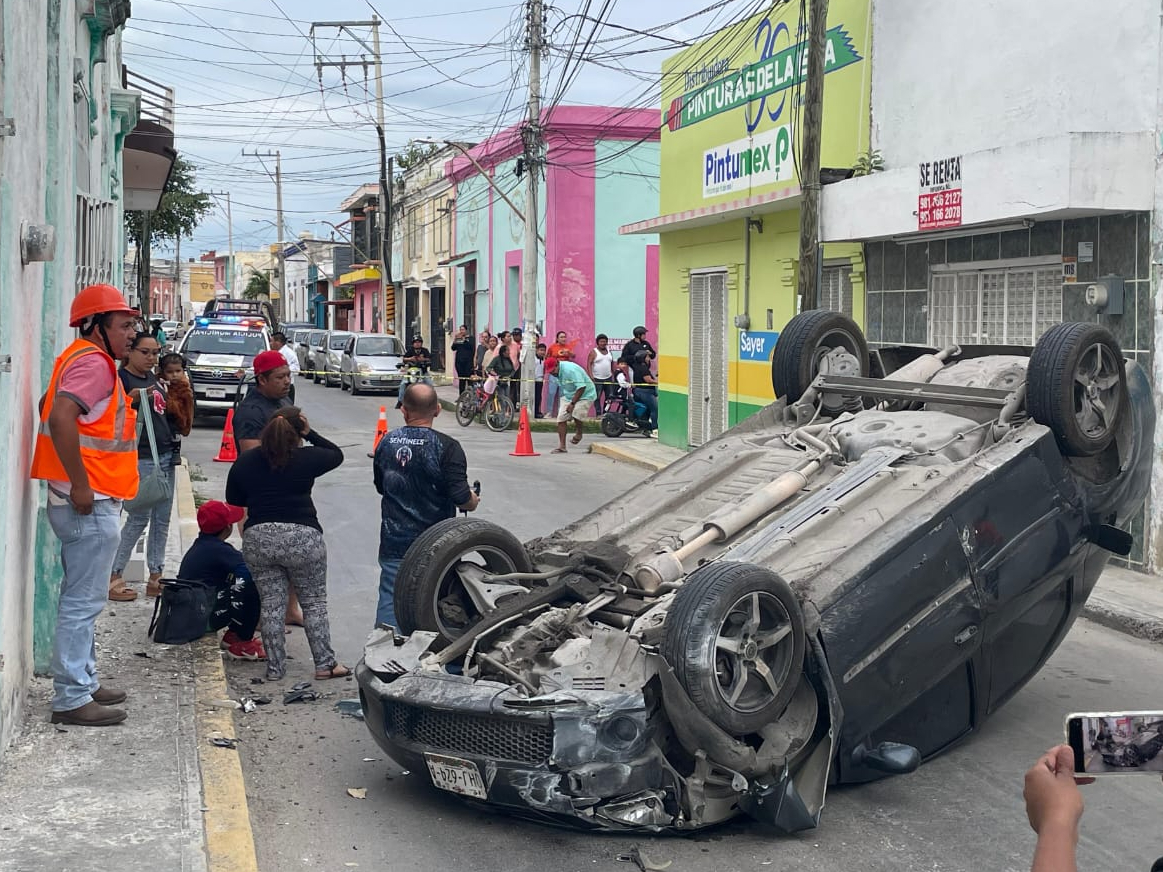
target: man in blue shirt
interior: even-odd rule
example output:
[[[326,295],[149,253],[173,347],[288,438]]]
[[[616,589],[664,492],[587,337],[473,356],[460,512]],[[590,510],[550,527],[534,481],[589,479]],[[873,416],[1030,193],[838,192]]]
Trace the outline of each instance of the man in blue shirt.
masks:
[[[420,534],[441,520],[455,517],[457,509],[473,512],[480,501],[467,482],[467,460],[463,449],[456,439],[433,429],[433,422],[441,409],[434,387],[418,383],[406,387],[401,398],[405,426],[390,431],[382,437],[374,453],[373,480],[381,499],[382,517],[379,552],[381,572],[376,624],[397,627],[394,606],[394,586],[402,559],[410,546]]]
[[[556,360],[552,358],[546,361],[546,373],[557,375],[562,403],[557,419],[557,430],[559,438],[559,447],[554,449],[552,453],[566,453],[566,437],[569,423],[572,419],[575,426],[575,433],[571,440],[574,445],[581,443],[583,432],[583,421],[597,395],[595,385],[584,369],[579,365],[567,359]]]

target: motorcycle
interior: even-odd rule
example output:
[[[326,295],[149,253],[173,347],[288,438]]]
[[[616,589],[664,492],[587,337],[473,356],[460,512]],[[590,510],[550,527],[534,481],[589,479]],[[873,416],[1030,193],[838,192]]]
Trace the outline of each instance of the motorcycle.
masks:
[[[608,402],[600,423],[601,431],[606,437],[615,438],[625,433],[638,433],[647,434],[651,433],[650,418],[646,405],[633,398],[631,388],[619,387]]]

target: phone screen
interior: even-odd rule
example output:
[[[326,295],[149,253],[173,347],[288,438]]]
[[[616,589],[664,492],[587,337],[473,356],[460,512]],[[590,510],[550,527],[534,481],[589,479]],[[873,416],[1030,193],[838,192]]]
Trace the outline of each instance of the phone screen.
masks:
[[[1068,715],[1065,722],[1066,739],[1074,754],[1076,774],[1091,776],[1126,774],[1162,773],[1163,766],[1163,711],[1143,712],[1076,713]]]

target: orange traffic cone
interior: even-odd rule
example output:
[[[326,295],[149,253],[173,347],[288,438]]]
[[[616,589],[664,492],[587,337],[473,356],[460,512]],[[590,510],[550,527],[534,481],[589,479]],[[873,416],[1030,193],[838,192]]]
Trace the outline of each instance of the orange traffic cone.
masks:
[[[238,454],[233,431],[233,421],[234,409],[228,411],[218,455],[212,459],[216,462],[233,462],[238,458]]]
[[[373,447],[372,451],[368,453],[367,457],[374,457],[374,453],[379,443],[388,430],[386,415],[386,406],[380,406],[379,415],[373,442]]]
[[[539,456],[539,453],[534,451],[532,442],[531,433],[528,416],[528,407],[522,406],[519,421],[519,427],[515,449],[510,455],[513,456]]]

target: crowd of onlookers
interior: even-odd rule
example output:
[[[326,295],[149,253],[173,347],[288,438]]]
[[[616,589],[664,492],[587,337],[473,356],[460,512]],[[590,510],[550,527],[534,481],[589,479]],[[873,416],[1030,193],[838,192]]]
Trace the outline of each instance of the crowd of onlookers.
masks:
[[[562,407],[569,404],[569,398],[562,390],[560,363],[569,362],[581,368],[593,387],[593,396],[584,411],[575,407],[572,419],[579,420],[591,410],[599,418],[621,390],[630,392],[632,398],[648,407],[651,435],[657,428],[657,376],[653,365],[658,354],[647,338],[648,330],[643,326],[634,327],[632,339],[626,342],[616,357],[607,334],[599,333],[586,351],[579,351],[583,341],[579,338],[571,339],[566,331],[557,331],[552,343],[543,342],[538,335],[526,346],[522,329],[517,327],[494,334],[488,330],[481,331],[474,341],[466,325],[460,325],[452,343],[459,392],[469,389],[474,379],[483,379],[485,395],[490,396],[498,389],[509,391],[514,404],[518,404],[522,380],[532,380],[534,384],[534,417],[560,419]]]

